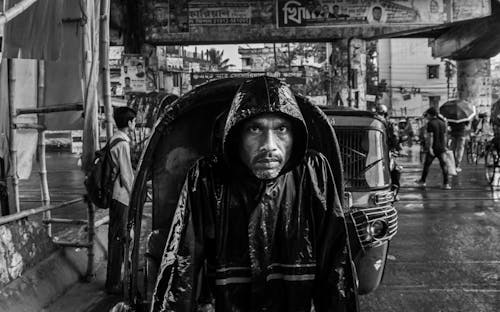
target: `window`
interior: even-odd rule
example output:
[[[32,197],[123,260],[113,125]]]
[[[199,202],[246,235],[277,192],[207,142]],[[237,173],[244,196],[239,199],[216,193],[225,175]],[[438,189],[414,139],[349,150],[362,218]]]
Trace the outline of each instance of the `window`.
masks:
[[[437,109],[439,108],[440,96],[429,96],[429,107],[435,107],[433,108]]]
[[[243,62],[243,66],[252,66],[253,64],[253,60],[250,58],[244,58],[242,60]]]
[[[173,73],[173,86],[175,87],[179,87],[181,84],[181,77],[180,73]]]
[[[344,166],[344,175],[346,188],[374,188],[386,186],[390,184],[389,167],[389,160],[386,154],[384,153],[385,149],[380,146],[380,142],[385,142],[385,135],[380,131],[372,129],[360,129],[345,127],[335,127]]]
[[[439,79],[439,65],[427,65],[427,79]]]

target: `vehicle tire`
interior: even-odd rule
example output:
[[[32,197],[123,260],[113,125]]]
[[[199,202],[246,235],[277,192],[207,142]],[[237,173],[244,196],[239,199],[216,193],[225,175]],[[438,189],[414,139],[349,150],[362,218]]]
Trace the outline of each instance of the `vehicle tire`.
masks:
[[[486,150],[485,157],[485,171],[486,179],[490,185],[492,184],[495,174],[495,172],[499,170],[497,169],[500,165],[498,162],[498,155],[495,149],[489,148]]]
[[[482,144],[478,142],[477,144],[476,142],[475,155],[475,165],[477,165],[480,157],[482,157],[481,153],[482,148]]]
[[[467,163],[469,164],[473,163],[473,156],[472,149],[473,151],[473,146],[472,142],[469,141],[466,146],[466,153]]]
[[[477,155],[478,153],[478,158],[482,158],[486,155],[485,154],[486,145],[484,141],[480,141],[478,144]]]

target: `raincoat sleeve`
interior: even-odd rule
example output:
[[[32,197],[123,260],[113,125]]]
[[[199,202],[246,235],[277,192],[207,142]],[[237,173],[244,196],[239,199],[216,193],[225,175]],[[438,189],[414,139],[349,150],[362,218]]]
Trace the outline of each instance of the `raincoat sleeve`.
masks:
[[[317,270],[315,283],[314,304],[316,311],[347,311],[352,312],[357,311],[357,300],[353,286],[354,282],[350,267],[351,263],[347,250],[347,230],[340,201],[336,189],[332,171],[324,155],[319,154],[309,160],[310,170],[315,170],[314,192],[317,202],[315,214],[315,221],[318,225],[317,230]]]
[[[167,240],[161,265],[152,300],[151,312],[182,311],[193,311],[198,302],[198,296],[203,279],[204,253],[204,225],[202,211],[209,209],[211,195],[207,193],[206,179],[200,176],[200,167],[198,162],[189,172],[182,189]]]

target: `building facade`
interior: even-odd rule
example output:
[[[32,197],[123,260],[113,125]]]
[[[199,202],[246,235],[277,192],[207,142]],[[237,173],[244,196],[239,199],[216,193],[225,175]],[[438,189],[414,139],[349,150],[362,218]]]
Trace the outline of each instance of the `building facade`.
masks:
[[[318,105],[331,105],[348,106],[362,109],[366,108],[365,97],[365,67],[363,63],[365,63],[364,50],[361,54],[360,46],[350,45],[353,51],[349,59],[347,46],[350,41],[346,39],[335,44],[329,43],[286,43],[266,44],[258,48],[248,48],[242,47],[238,49],[242,62],[242,71],[255,72],[302,72],[305,78],[302,84],[291,84],[293,90],[306,96],[314,103]],[[349,88],[348,82],[349,70],[356,73],[353,77],[354,85]],[[350,60],[352,66],[347,66]]]
[[[457,90],[456,67],[455,62],[433,58],[431,49],[428,45],[428,39],[387,39],[379,40],[377,48],[378,54],[378,75],[379,83],[387,85],[379,102],[388,106],[393,116],[421,116],[425,110],[431,107],[437,108],[445,102],[457,97]]]

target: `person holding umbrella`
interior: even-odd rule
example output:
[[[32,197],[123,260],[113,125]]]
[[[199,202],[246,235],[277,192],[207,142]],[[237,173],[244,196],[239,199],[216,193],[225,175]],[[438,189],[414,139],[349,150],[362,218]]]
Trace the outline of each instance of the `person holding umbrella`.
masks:
[[[451,141],[450,148],[453,152],[457,172],[461,172],[460,164],[463,157],[465,144],[466,129],[470,122],[470,121],[476,114],[474,105],[466,101],[460,100],[449,100],[440,107],[439,111],[447,120],[451,130],[450,133]]]
[[[449,124],[450,130],[449,134],[451,139],[450,148],[453,152],[457,172],[461,172],[462,170],[460,167],[461,161],[462,161],[465,148],[466,134],[469,123],[467,120],[466,122],[462,122],[458,123],[450,122]]]

